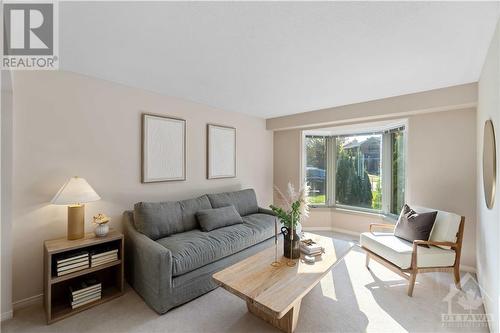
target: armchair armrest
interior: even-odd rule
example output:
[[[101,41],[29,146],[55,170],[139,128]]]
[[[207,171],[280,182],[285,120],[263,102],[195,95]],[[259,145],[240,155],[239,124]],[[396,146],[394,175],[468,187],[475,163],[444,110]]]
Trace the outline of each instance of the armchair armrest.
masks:
[[[394,230],[395,226],[396,225],[391,224],[375,223],[371,223],[369,226],[369,232],[373,232],[372,228],[378,227],[376,228],[389,229]]]
[[[169,250],[135,229],[132,219],[133,219],[132,212],[125,212],[123,215],[123,226],[125,238],[126,270],[128,281],[155,310],[161,312],[161,300],[167,296],[172,286],[172,254]]]
[[[414,269],[418,268],[417,257],[417,249],[419,245],[424,245],[443,246],[449,246],[456,251],[457,246],[458,248],[458,243],[449,242],[445,241],[436,241],[414,240],[413,242],[412,255],[412,260],[411,262]]]
[[[258,213],[263,214],[265,214],[275,216],[277,215],[270,209],[259,207],[258,208]]]
[[[453,248],[457,246],[458,244],[456,243],[444,241],[430,241],[418,240],[414,240],[413,243],[414,247],[416,245],[424,245],[443,246],[449,246]]]

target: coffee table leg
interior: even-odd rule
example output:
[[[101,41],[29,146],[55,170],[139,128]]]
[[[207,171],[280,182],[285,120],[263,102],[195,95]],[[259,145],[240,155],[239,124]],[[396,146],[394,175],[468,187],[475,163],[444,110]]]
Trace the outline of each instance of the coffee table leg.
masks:
[[[301,300],[299,300],[283,317],[279,319],[263,310],[260,309],[250,302],[247,302],[247,307],[250,312],[260,318],[277,328],[285,332],[290,333],[294,332],[298,321],[299,312],[300,310]]]

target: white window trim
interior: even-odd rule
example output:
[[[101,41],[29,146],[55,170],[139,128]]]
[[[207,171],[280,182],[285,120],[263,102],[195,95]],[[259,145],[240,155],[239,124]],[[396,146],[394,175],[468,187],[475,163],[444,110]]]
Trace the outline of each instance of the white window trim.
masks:
[[[365,214],[372,214],[389,217],[394,220],[395,215],[390,212],[392,194],[391,192],[392,184],[391,168],[383,167],[392,164],[390,133],[383,133],[384,132],[400,127],[405,127],[405,131],[404,140],[405,166],[408,160],[408,134],[409,130],[408,119],[400,119],[388,122],[373,123],[373,127],[368,124],[362,125],[362,130],[349,132],[349,127],[345,126],[312,130],[305,130],[301,131],[301,140],[300,159],[301,163],[300,172],[300,177],[301,185],[305,185],[306,152],[305,139],[307,135],[319,135],[334,138],[343,135],[357,135],[369,132],[377,133],[378,132],[382,133],[382,163],[381,167],[382,169],[381,179],[382,185],[382,209],[378,210],[348,205],[336,204],[335,195],[336,172],[335,167],[336,155],[336,148],[331,139],[327,143],[327,182],[326,186],[327,200],[326,204],[320,204],[310,205],[311,208],[327,208]],[[408,201],[408,167],[405,167],[405,201]]]
[[[391,202],[392,196],[392,167],[386,167],[391,165],[392,161],[391,133],[384,133],[382,137],[382,150],[381,157],[382,159],[381,164],[382,174],[381,172],[382,192],[382,210],[385,214],[390,213]]]

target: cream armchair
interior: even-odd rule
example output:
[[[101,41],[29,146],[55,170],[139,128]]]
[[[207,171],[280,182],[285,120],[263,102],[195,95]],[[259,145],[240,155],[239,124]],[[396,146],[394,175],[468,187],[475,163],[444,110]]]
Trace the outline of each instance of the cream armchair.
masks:
[[[366,266],[369,270],[369,262],[371,258],[377,261],[409,281],[408,296],[412,296],[417,273],[432,272],[437,271],[441,272],[445,271],[453,273],[456,286],[460,290],[460,261],[465,217],[456,214],[438,210],[434,225],[428,240],[416,240],[412,243],[394,236],[393,232],[395,225],[389,224],[370,224],[369,232],[361,233],[360,238],[360,245],[366,252]],[[411,206],[417,213],[424,212],[437,211],[429,208]],[[374,232],[383,228],[387,232]],[[428,245],[428,248],[418,245]]]

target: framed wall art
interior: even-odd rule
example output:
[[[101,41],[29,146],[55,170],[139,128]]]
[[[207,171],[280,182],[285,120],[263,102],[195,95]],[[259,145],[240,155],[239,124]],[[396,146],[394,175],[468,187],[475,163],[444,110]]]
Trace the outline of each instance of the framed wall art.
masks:
[[[149,114],[142,114],[142,182],[145,183],[169,181],[181,181],[186,179],[186,121],[182,119],[164,116]]]
[[[211,124],[207,124],[207,179],[231,178],[236,177],[236,129],[233,127]]]

